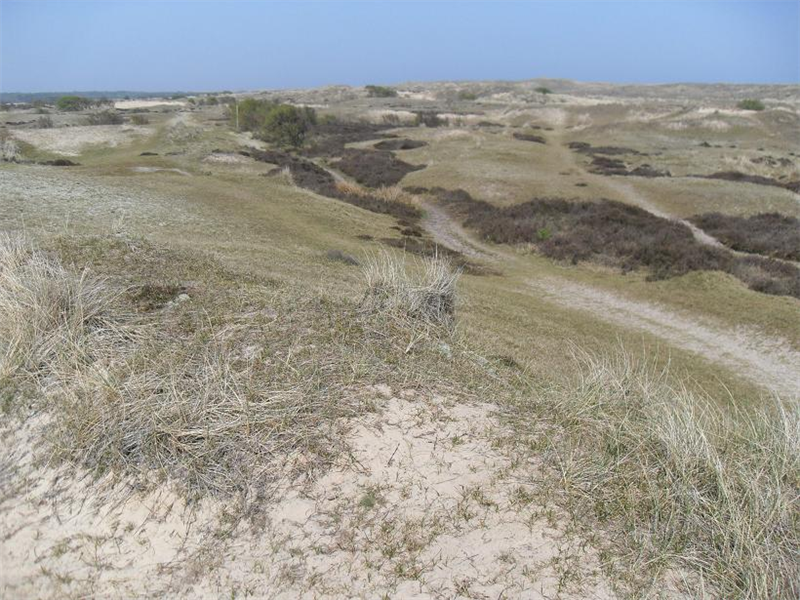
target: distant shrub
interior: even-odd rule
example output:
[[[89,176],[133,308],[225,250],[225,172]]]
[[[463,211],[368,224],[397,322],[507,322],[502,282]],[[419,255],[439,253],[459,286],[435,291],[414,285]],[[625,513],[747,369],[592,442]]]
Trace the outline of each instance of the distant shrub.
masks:
[[[548,94],[553,94],[552,90],[546,87],[542,86],[535,88],[535,91],[539,93],[547,95]]]
[[[477,99],[477,95],[475,93],[466,91],[461,91],[458,95],[459,100],[472,101],[476,100]]]
[[[87,116],[87,125],[116,125],[121,124],[125,121],[122,115],[113,110],[108,109],[92,113]]]
[[[261,100],[253,98],[247,98],[230,107],[229,108],[229,116],[232,126],[236,127],[238,118],[238,129],[242,131],[257,131],[262,127],[269,112],[278,105],[272,100]]]
[[[131,123],[135,125],[146,125],[150,123],[149,119],[145,116],[140,114],[135,114],[130,117]]]
[[[56,106],[58,110],[71,112],[84,110],[93,106],[93,102],[91,99],[73,95],[69,95],[67,96],[63,96],[57,100]]]
[[[261,139],[274,143],[280,146],[297,147],[302,145],[309,130],[316,122],[316,112],[311,107],[296,107],[285,103],[274,107],[267,113],[258,134]]]
[[[763,102],[757,99],[744,99],[737,104],[737,107],[743,110],[762,111],[766,108]]]
[[[392,88],[388,87],[373,85],[368,85],[364,87],[367,91],[369,97],[396,97],[398,94],[396,90]]]
[[[37,119],[35,126],[40,129],[46,129],[53,128],[54,125],[52,119],[48,116],[42,116]]]

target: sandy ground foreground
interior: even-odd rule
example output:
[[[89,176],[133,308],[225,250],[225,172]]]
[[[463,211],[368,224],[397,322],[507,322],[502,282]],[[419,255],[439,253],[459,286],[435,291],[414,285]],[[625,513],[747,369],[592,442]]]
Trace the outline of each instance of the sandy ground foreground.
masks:
[[[0,510],[1,561],[0,594],[3,598],[126,597],[165,595],[170,597],[345,598],[588,598],[603,599],[615,597],[599,571],[596,553],[586,541],[565,533],[565,520],[558,510],[533,501],[537,465],[514,460],[491,444],[502,433],[489,405],[454,404],[441,397],[423,397],[410,392],[396,394],[383,385],[371,390],[382,409],[357,421],[349,436],[353,453],[315,483],[285,487],[268,510],[262,527],[227,523],[225,502],[209,501],[191,508],[164,487],[146,494],[106,481],[67,477],[56,469],[33,466],[32,433],[39,424],[32,420],[19,430],[3,432],[3,473],[16,475],[3,477]]]

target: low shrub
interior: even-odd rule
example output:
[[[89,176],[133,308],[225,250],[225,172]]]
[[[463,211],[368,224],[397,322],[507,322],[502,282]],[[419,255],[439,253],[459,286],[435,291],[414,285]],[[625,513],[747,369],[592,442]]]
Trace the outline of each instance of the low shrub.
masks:
[[[269,100],[261,100],[253,98],[246,98],[229,107],[229,111],[228,116],[232,127],[238,126],[238,130],[255,132],[261,128],[265,120],[268,113],[277,106],[276,102]]]
[[[467,91],[460,91],[458,94],[458,99],[464,101],[473,101],[477,99],[477,94]]]
[[[535,88],[535,91],[539,93],[545,95],[554,93],[552,91],[552,90],[546,87],[542,86]]]
[[[361,121],[350,121],[333,118],[329,115],[322,119],[318,119],[309,132],[302,153],[308,156],[324,156],[328,157],[341,156],[347,144],[387,137],[383,132],[389,126],[385,124],[379,125]]]
[[[405,175],[411,172],[425,168],[425,165],[413,165],[396,158],[391,152],[385,151],[354,149],[346,149],[341,159],[335,163],[336,167],[362,184],[371,187],[393,186],[399,183]]]
[[[266,151],[251,149],[247,153],[257,160],[275,164],[282,169],[288,168],[293,182],[297,186],[314,192],[321,195],[343,201],[375,213],[391,215],[399,219],[416,220],[421,217],[420,210],[408,203],[387,200],[378,196],[376,192],[370,191],[365,193],[362,188],[347,185],[335,178],[330,172],[310,161],[284,152],[274,150]]]
[[[693,217],[689,220],[733,250],[764,255],[783,259],[800,261],[800,220],[777,213],[762,213],[747,217],[724,215],[720,213],[707,213]]]
[[[534,245],[545,256],[574,263],[587,260],[614,265],[625,271],[647,268],[651,279],[663,279],[699,270],[718,270],[732,274],[756,291],[777,295],[788,295],[800,298],[800,270],[789,264],[759,256],[738,257],[725,249],[708,246],[697,241],[689,227],[681,223],[660,217],[634,206],[609,200],[591,201],[572,201],[561,199],[536,199],[516,205],[497,207],[484,201],[476,200],[463,190],[446,190],[434,188],[430,191],[446,206],[462,217],[465,226],[475,229],[486,240],[497,243]]]
[[[140,126],[144,125],[148,125],[150,123],[149,119],[145,116],[140,114],[135,114],[130,117],[130,122],[134,125]]]
[[[546,144],[546,141],[544,137],[538,135],[515,132],[513,135],[514,138],[523,141],[527,141],[542,144]]]
[[[316,121],[316,112],[310,107],[297,107],[285,104],[281,104],[274,107],[267,112],[257,134],[259,138],[273,143],[279,146],[290,147],[297,147],[302,146],[308,132]]]
[[[737,107],[742,110],[759,111],[763,111],[765,108],[765,106],[761,100],[755,99],[744,99],[737,103]]]
[[[721,171],[706,175],[692,175],[695,177],[709,179],[718,179],[728,181],[750,183],[758,185],[764,185],[778,187],[782,187],[796,193],[800,193],[800,181],[792,181],[784,182],[768,177],[757,175],[750,175],[737,171]]]
[[[367,92],[369,97],[381,97],[379,98],[398,97],[398,92],[394,89],[389,87],[374,85],[366,85],[365,88]]]

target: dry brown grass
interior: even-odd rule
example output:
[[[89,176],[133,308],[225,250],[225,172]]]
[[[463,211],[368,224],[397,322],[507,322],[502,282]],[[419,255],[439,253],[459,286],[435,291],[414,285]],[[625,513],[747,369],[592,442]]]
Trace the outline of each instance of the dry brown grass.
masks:
[[[21,240],[6,235],[0,241],[0,341],[3,397],[15,400],[23,383],[51,416],[43,436],[51,457],[96,471],[136,477],[143,482],[169,480],[189,496],[241,494],[248,502],[267,498],[274,482],[287,476],[311,475],[329,464],[344,449],[341,439],[348,418],[372,407],[359,396],[358,388],[395,379],[437,381],[430,372],[442,358],[434,343],[454,318],[456,274],[442,261],[421,262],[422,276],[411,278],[404,265],[385,256],[379,271],[374,263],[365,268],[367,299],[359,305],[303,297],[290,290],[280,293],[262,288],[217,291],[211,303],[195,307],[193,301],[161,303],[149,315],[151,325],[120,318],[119,295],[108,283],[87,273],[74,273]],[[405,366],[397,370],[400,356]]]
[[[456,288],[460,271],[453,269],[449,261],[438,256],[420,261],[416,266],[417,275],[410,274],[406,264],[395,259],[387,252],[370,258],[363,268],[363,273],[366,284],[366,291],[362,305],[364,310],[373,314],[386,314],[413,321],[420,321],[428,325],[449,327],[454,323],[456,304]]]
[[[99,351],[104,352],[131,334],[114,307],[116,296],[104,280],[93,276],[86,271],[78,274],[66,270],[56,261],[49,258],[22,237],[1,233],[0,238],[0,384],[6,385],[13,378],[20,380],[40,379],[52,376],[55,371],[92,360]]]

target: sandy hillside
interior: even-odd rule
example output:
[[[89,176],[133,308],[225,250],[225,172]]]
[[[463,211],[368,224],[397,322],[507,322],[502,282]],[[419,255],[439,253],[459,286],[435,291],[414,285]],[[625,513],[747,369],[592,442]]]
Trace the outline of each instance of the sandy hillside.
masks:
[[[348,439],[353,451],[318,481],[287,485],[265,516],[258,516],[252,525],[226,522],[225,502],[211,501],[192,507],[162,487],[145,494],[105,478],[98,481],[35,465],[36,451],[28,442],[38,423],[30,422],[22,431],[4,431],[3,495],[0,516],[3,572],[0,587],[6,598],[57,598],[95,594],[124,597],[170,593],[209,598],[244,592],[258,598],[456,598],[614,598],[601,573],[590,541],[566,532],[566,522],[557,508],[539,505],[530,486],[538,466],[498,450],[491,442],[501,432],[489,404],[468,405],[406,391],[396,395],[386,386],[377,386],[366,393],[379,405],[379,412],[355,422]]]

